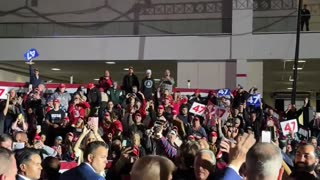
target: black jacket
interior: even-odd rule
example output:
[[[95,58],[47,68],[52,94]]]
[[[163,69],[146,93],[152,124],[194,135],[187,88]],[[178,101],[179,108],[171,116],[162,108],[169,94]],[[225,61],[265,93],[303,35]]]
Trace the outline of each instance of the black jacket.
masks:
[[[100,106],[101,100],[101,94],[98,88],[94,88],[90,90],[89,90],[87,94],[88,101],[91,107],[93,108],[99,106]]]
[[[123,80],[122,89],[125,90],[126,93],[132,93],[132,88],[133,86],[137,86],[137,87],[139,91],[140,85],[139,87],[139,82],[138,77],[134,74],[133,73],[131,77],[128,73],[127,75],[124,76]]]

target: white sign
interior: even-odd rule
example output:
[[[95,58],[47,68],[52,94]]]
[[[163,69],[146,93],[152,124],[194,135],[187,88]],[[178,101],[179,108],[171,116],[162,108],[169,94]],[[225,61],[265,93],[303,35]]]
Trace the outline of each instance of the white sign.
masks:
[[[298,132],[298,127],[297,120],[295,119],[291,120],[285,121],[284,122],[280,122],[281,127],[282,129],[283,135],[287,135],[290,134],[291,131],[295,132],[294,133]]]
[[[302,128],[299,129],[299,134],[300,134],[305,137],[308,137],[308,131]]]
[[[10,88],[8,87],[6,87],[0,86],[0,99],[7,99],[7,95],[5,94],[9,93]]]
[[[192,104],[192,106],[189,112],[197,115],[203,115],[206,109],[206,106],[202,104],[195,102]]]
[[[262,131],[262,135],[261,142],[267,143],[271,143],[271,132],[269,131]]]

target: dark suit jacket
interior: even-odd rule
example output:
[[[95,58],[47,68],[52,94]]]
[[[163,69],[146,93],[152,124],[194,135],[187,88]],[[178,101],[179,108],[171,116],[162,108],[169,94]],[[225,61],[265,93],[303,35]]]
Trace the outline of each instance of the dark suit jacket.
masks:
[[[105,178],[101,176],[100,176],[93,171],[93,169],[86,164],[84,163],[81,164],[81,165],[72,169],[68,171],[67,171],[60,176],[60,180],[105,180]]]
[[[17,175],[16,176],[16,180],[25,180],[25,179]]]

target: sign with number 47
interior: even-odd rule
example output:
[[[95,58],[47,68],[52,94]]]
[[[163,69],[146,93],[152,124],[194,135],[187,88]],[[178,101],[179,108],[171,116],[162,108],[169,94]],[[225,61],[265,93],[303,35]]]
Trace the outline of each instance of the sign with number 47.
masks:
[[[290,134],[291,131],[295,133],[298,132],[298,126],[297,121],[298,120],[295,119],[286,121],[280,123],[282,129],[283,135],[287,135]]]
[[[192,106],[189,112],[197,115],[203,115],[204,111],[205,113],[206,107],[206,106],[202,104],[195,102],[192,104]]]

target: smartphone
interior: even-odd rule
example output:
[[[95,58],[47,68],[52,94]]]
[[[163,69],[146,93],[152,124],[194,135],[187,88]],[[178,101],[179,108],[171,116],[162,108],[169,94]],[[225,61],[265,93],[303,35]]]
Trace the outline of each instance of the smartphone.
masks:
[[[21,114],[19,114],[18,117],[19,121],[21,119],[23,119],[23,115]]]
[[[12,146],[13,151],[16,150],[23,149],[25,147],[25,143],[23,143],[13,142],[13,148]]]
[[[99,121],[98,117],[89,117],[88,124],[89,126],[100,127],[98,125]]]
[[[123,140],[122,143],[122,147],[127,147],[127,140]]]

